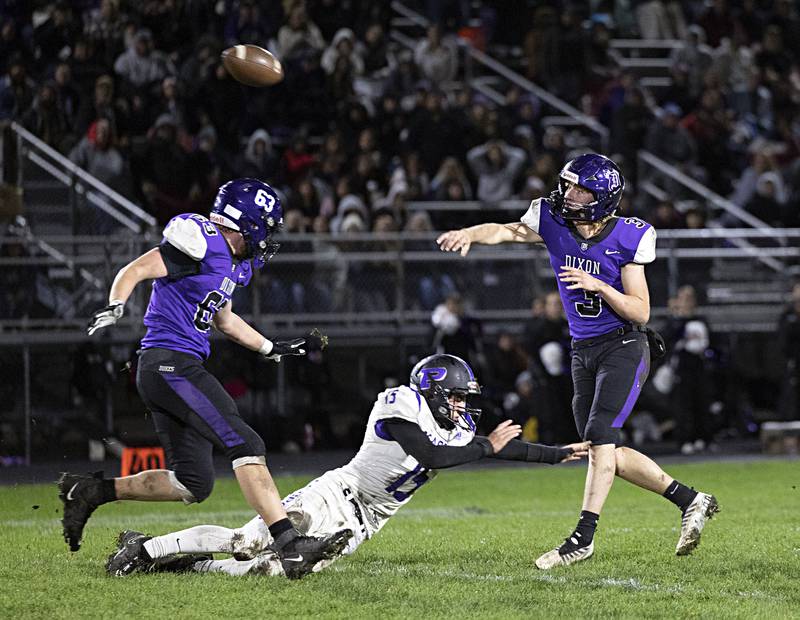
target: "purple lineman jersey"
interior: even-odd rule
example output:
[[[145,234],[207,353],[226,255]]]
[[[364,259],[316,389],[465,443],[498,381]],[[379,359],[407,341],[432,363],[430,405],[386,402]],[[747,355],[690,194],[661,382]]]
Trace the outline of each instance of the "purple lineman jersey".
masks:
[[[560,225],[552,216],[546,199],[538,199],[533,201],[521,220],[529,228],[541,236],[548,250],[551,265],[557,275],[564,265],[582,270],[622,292],[621,268],[628,263],[647,264],[655,260],[656,231],[649,223],[637,218],[613,217],[600,234],[590,239],[584,239],[571,227]],[[598,294],[580,289],[567,290],[568,283],[558,280],[558,288],[567,317],[571,336],[578,339],[595,337],[630,323],[614,312]]]
[[[190,354],[203,360],[207,358],[210,352],[209,336],[214,315],[228,303],[237,286],[245,286],[251,281],[252,269],[250,261],[239,262],[234,259],[227,242],[216,226],[204,216],[193,214],[182,214],[173,218],[164,229],[162,244],[167,243],[198,263],[198,272],[178,278],[165,277],[154,280],[150,300],[144,319],[147,332],[141,343],[141,349],[164,348]]]

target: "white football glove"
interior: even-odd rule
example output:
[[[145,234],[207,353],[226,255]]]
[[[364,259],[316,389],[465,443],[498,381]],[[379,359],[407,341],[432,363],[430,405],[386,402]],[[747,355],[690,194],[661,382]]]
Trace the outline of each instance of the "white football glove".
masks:
[[[87,328],[87,332],[90,336],[99,329],[116,323],[124,315],[124,303],[120,301],[112,301],[109,305],[95,312],[89,322]]]
[[[266,340],[259,351],[265,358],[276,362],[280,362],[282,357],[288,355],[301,356],[307,354],[304,346],[306,342],[302,337],[287,341],[277,341],[273,342]]]

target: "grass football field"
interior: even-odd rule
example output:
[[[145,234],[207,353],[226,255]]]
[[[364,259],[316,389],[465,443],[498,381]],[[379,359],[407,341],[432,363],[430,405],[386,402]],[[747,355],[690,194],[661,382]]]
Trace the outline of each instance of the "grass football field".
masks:
[[[666,501],[617,480],[600,521],[594,558],[574,566],[545,572],[534,569],[533,560],[568,534],[578,514],[585,467],[538,467],[445,472],[423,487],[378,536],[324,572],[293,583],[282,578],[160,574],[113,578],[104,575],[103,565],[119,530],[128,527],[158,534],[206,522],[237,527],[252,517],[232,479],[219,480],[210,499],[199,505],[118,503],[100,508],[90,520],[81,552],[70,554],[60,535],[60,505],[53,485],[0,487],[0,618],[304,618],[560,618],[615,617],[800,618],[800,463],[793,461],[689,463],[666,468],[678,479],[717,494],[723,511],[709,522],[694,556],[675,557],[680,512]],[[281,478],[278,484],[284,494],[304,484],[308,478]]]

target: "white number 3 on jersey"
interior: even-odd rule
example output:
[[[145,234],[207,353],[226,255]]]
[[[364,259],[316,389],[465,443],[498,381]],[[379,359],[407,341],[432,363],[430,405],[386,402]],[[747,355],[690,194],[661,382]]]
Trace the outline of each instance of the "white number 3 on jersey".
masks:
[[[259,189],[257,192],[254,200],[255,204],[261,207],[264,207],[266,212],[268,213],[272,211],[275,203],[275,198],[269,194],[263,189]]]

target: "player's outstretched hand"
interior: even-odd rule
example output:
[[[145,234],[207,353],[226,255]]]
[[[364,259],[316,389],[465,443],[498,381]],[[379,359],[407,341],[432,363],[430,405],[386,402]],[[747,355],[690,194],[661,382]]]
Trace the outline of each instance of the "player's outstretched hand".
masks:
[[[521,434],[522,430],[521,425],[514,424],[512,420],[506,420],[498,425],[488,436],[488,438],[495,454],[501,451],[507,445],[510,440],[515,438]]]
[[[442,234],[437,239],[437,243],[442,251],[460,251],[462,256],[466,256],[471,246],[471,241],[465,230],[453,230]]]
[[[306,340],[303,338],[298,338],[287,341],[277,341],[273,342],[273,346],[269,354],[265,355],[265,358],[276,362],[280,362],[282,357],[288,355],[301,356],[306,354],[306,350],[305,346]]]
[[[592,442],[586,441],[587,442],[574,443],[563,446],[560,450],[564,451],[564,457],[558,462],[561,463],[577,460],[588,455],[588,449]]]
[[[89,322],[87,328],[87,332],[89,336],[99,329],[114,324],[123,316],[124,310],[124,304],[121,302],[114,302],[95,312]]]

